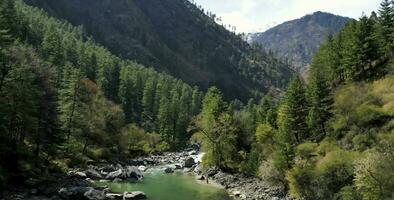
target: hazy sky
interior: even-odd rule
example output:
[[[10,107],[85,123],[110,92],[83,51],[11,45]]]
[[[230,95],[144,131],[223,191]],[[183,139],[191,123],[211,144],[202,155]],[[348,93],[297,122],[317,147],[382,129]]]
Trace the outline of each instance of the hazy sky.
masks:
[[[310,14],[316,11],[324,11],[339,15],[355,18],[359,18],[364,11],[368,15],[373,11],[378,9],[381,0],[194,0],[200,5],[202,5],[205,10],[208,10],[222,17],[223,23],[233,25],[237,27],[237,32],[244,32],[246,33],[266,30],[268,28],[289,20],[299,18],[307,14]]]

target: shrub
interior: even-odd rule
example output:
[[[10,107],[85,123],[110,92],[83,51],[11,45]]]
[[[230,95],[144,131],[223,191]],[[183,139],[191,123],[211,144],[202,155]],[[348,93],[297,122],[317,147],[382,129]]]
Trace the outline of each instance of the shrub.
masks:
[[[304,159],[308,160],[315,155],[315,152],[318,145],[317,143],[313,143],[307,142],[308,143],[304,143],[297,146],[296,151],[296,156],[300,158],[300,159]]]
[[[319,190],[316,194],[318,198],[323,198],[332,199],[335,193],[337,193],[344,187],[352,184],[354,168],[355,153],[343,150],[336,150],[328,153],[316,163],[315,173],[318,180],[319,185],[318,186]]]
[[[315,194],[315,188],[314,188],[316,184],[315,182],[317,181],[315,177],[316,176],[312,165],[306,161],[302,160],[297,162],[293,168],[287,172],[286,178],[288,182],[289,186],[289,193],[292,198],[299,199],[314,199],[316,195]]]
[[[394,157],[392,153],[383,153],[375,151],[369,151],[364,154],[363,158],[359,159],[356,164],[355,169],[355,184],[359,193],[362,195],[363,199],[391,199],[393,198],[394,178],[393,171],[394,173]]]

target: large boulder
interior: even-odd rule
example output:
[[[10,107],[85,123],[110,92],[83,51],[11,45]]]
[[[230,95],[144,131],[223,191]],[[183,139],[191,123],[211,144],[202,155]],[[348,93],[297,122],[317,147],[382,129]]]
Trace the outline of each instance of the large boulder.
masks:
[[[198,155],[197,151],[193,150],[191,151],[188,152],[188,153],[190,156],[194,155]]]
[[[140,191],[137,191],[133,192],[125,192],[123,195],[123,199],[126,200],[140,200],[145,199],[147,198],[145,194],[146,193],[144,193]]]
[[[195,165],[195,162],[193,158],[191,157],[189,157],[185,159],[184,164],[185,167],[188,168],[193,167],[191,166]]]
[[[107,193],[106,195],[106,199],[111,200],[122,200],[123,198],[123,194],[111,193]]]
[[[112,180],[116,178],[120,178],[121,174],[122,176],[123,171],[122,169],[118,169],[118,170],[108,173],[108,176],[107,174],[106,179],[108,179]]]
[[[85,172],[87,176],[88,177],[94,180],[100,179],[104,178],[103,177],[100,173],[93,169],[89,169],[85,171]]]
[[[101,190],[97,190],[92,188],[93,189],[89,189],[86,193],[85,191],[84,195],[88,200],[105,200],[106,198],[105,192]]]
[[[140,170],[136,167],[132,166],[128,166],[124,171],[123,176],[124,178],[129,179],[141,180],[143,179],[143,175]]]
[[[183,168],[182,164],[178,163],[174,165],[175,167],[175,169],[182,169]]]
[[[174,173],[174,169],[171,167],[166,167],[164,170],[165,173]]]
[[[142,165],[138,167],[138,171],[139,170],[143,172],[145,172],[147,169],[147,167],[143,165]]]
[[[59,196],[64,199],[69,200],[79,200],[86,199],[85,194],[87,192],[94,189],[91,187],[82,187],[76,186],[78,187],[69,187],[61,188],[58,192]]]

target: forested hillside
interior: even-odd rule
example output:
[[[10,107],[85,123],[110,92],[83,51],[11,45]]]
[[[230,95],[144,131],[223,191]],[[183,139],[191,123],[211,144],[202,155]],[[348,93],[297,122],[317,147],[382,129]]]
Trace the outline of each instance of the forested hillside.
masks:
[[[394,177],[394,59],[394,4],[390,1],[384,0],[378,12],[351,22],[344,29],[334,36],[329,37],[318,50],[312,61],[310,75],[306,84],[298,75],[293,78],[280,102],[274,101],[269,95],[256,105],[251,102],[241,110],[234,110],[234,105],[225,102],[219,90],[211,88],[204,98],[202,112],[195,122],[201,131],[192,138],[202,140],[207,153],[203,163],[206,167],[216,166],[225,171],[246,173],[257,176],[270,183],[284,186],[291,198],[298,199],[333,199],[356,200],[378,199],[385,200],[393,199]]]
[[[168,73],[192,85],[197,85],[205,91],[209,86],[216,86],[222,90],[228,100],[239,98],[244,101],[259,94],[267,92],[271,87],[284,88],[291,77],[292,72],[287,65],[269,54],[251,47],[239,37],[216,23],[216,15],[207,16],[204,10],[186,0],[166,0],[156,1],[134,0],[107,1],[103,0],[87,0],[83,1],[75,0],[25,0],[28,4],[43,8],[53,16],[67,20],[74,25],[83,25],[87,33],[93,36],[94,40],[107,47],[110,51],[121,57],[134,60],[140,63]]]
[[[249,35],[249,42],[253,44],[259,44],[267,51],[271,50],[279,57],[286,58],[291,62],[294,69],[304,75],[308,71],[308,66],[311,62],[313,56],[329,34],[336,34],[352,19],[323,12],[315,12],[315,13],[302,17],[302,18],[286,22],[276,26],[262,33],[254,33]]]
[[[0,3],[0,42],[1,46],[0,107],[0,176],[1,184],[6,184],[8,180],[21,180],[45,178],[54,172],[52,167],[63,168],[82,166],[88,162],[103,159],[117,159],[173,149],[182,148],[190,137],[186,131],[192,116],[199,113],[203,93],[198,90],[171,76],[159,73],[131,61],[118,58],[86,36],[81,27],[74,27],[68,23],[47,16],[44,12],[26,5],[22,1],[6,0]]]
[[[191,142],[201,142],[204,153],[201,166],[206,173],[207,182],[210,173],[222,174],[227,173],[235,182],[242,176],[242,181],[248,183],[257,179],[264,186],[257,191],[276,190],[274,194],[285,193],[294,199],[393,200],[394,174],[394,1],[383,0],[378,11],[350,22],[338,33],[327,38],[312,59],[308,81],[295,74],[282,96],[269,92],[259,101],[251,98],[245,106],[240,100],[227,101],[225,93],[216,87],[210,87],[205,94],[196,87],[192,87],[179,79],[117,56],[95,42],[82,27],[76,27],[65,21],[50,17],[42,10],[27,5],[21,0],[1,0],[0,6],[0,190],[13,185],[24,188],[36,188],[60,182],[67,172],[93,165],[107,164],[108,171],[122,174],[123,167],[114,167],[113,163],[119,164],[141,155],[156,154],[183,149]],[[261,65],[252,58],[245,70],[253,68],[258,81],[283,81],[278,79],[265,79],[259,72]],[[256,52],[254,59],[263,61],[267,58]],[[71,188],[63,188],[62,193],[72,193]],[[87,182],[86,176],[75,174]],[[149,1],[146,5],[155,4],[159,1]],[[81,199],[87,199],[83,190]],[[205,19],[200,10],[194,9]],[[136,0],[127,3],[139,4]],[[62,192],[56,189],[55,196]],[[230,79],[238,85],[237,79]],[[67,176],[75,178],[72,172]]]

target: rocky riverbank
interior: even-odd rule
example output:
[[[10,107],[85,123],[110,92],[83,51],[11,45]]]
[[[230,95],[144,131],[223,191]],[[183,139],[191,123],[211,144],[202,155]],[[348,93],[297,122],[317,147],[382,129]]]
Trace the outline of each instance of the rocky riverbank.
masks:
[[[1,193],[1,200],[100,200],[105,200],[120,199],[124,200],[145,199],[149,198],[141,191],[131,191],[120,194],[112,192],[108,187],[97,187],[94,183],[98,182],[103,183],[110,182],[133,181],[143,181],[143,173],[150,168],[160,169],[164,173],[182,172],[194,174],[199,181],[203,180],[208,176],[211,185],[219,185],[228,191],[230,195],[237,199],[253,200],[264,199],[287,199],[285,194],[283,188],[270,186],[263,181],[257,178],[244,176],[240,174],[230,174],[224,173],[218,170],[210,169],[206,171],[201,170],[199,164],[203,154],[198,153],[198,148],[191,148],[181,152],[167,153],[161,155],[139,158],[116,164],[100,164],[95,166],[91,166],[87,169],[76,169],[71,171],[61,180],[59,180],[59,184],[49,186],[45,186],[35,189],[17,189],[15,188],[11,191]]]

